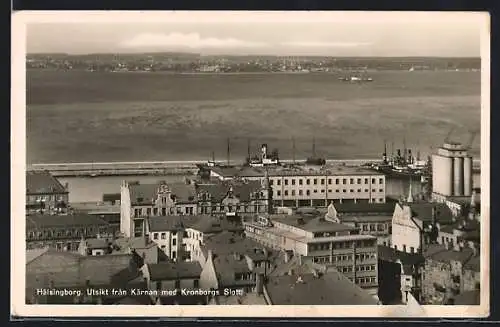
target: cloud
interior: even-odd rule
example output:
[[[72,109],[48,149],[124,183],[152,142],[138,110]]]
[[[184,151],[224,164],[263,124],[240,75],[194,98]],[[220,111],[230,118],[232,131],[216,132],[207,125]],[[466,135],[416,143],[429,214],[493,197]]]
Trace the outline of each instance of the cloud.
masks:
[[[175,33],[163,34],[153,34],[149,33],[145,34],[140,34],[122,43],[121,45],[126,48],[149,47],[182,48],[198,49],[205,48],[247,48],[260,47],[266,45],[262,43],[247,41],[231,38],[215,38],[211,37],[203,38],[197,33],[186,33],[188,34],[173,32]]]
[[[281,45],[297,47],[321,48],[349,48],[366,46],[371,45],[371,43],[363,42],[332,42],[312,41],[292,41],[283,43]]]

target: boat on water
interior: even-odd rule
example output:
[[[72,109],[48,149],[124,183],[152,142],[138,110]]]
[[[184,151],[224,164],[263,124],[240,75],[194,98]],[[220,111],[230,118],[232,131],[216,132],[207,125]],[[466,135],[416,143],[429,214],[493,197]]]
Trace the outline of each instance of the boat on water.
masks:
[[[387,147],[384,143],[384,151],[382,157],[382,161],[379,163],[371,163],[366,165],[367,167],[383,173],[387,176],[398,178],[410,178],[421,181],[423,183],[427,182],[428,178],[428,166],[427,161],[420,160],[420,155],[417,151],[417,156],[413,156],[411,149],[406,149],[406,145],[402,153],[401,149],[397,149],[396,155],[392,154],[390,159],[387,154]]]
[[[340,81],[349,82],[372,82],[374,78],[370,77],[362,77],[354,75],[351,76],[340,77],[338,78]]]

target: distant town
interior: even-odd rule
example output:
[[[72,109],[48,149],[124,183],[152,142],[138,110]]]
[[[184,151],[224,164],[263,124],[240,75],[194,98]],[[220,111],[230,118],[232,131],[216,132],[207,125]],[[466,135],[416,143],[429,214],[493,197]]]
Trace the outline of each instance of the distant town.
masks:
[[[152,53],[148,54],[95,54],[81,55],[59,54],[27,54],[26,69],[40,69],[65,71],[76,70],[92,72],[161,72],[184,73],[305,73],[321,73],[351,71],[362,72],[390,70],[413,71],[479,71],[481,67],[480,58],[377,58],[361,57],[357,58],[337,57],[249,56],[205,56],[197,54],[183,53]]]
[[[197,165],[196,171],[177,182],[163,181],[160,175],[155,183],[141,183],[124,176],[118,194],[106,194],[101,203],[70,203],[70,189],[48,170],[39,169],[26,171],[26,304],[235,305],[399,305],[404,304],[471,305],[479,304],[480,276],[480,189],[472,185],[473,161],[468,152],[470,145],[447,141],[426,160],[405,149],[394,154],[384,151],[378,163],[361,166],[329,163],[321,158],[312,157],[303,162],[283,162],[263,144],[260,152],[238,165],[211,161]],[[411,184],[399,198],[386,195],[387,177],[392,174],[404,175],[424,186],[416,191]],[[87,171],[87,178],[100,178]]]

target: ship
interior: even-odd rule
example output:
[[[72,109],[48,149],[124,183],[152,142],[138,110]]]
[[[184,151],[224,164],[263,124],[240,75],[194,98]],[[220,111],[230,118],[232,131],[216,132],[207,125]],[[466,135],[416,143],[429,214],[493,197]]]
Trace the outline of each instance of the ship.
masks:
[[[396,155],[392,154],[391,157],[388,157],[386,144],[384,141],[384,150],[381,162],[377,163],[372,163],[365,165],[370,168],[383,173],[387,176],[403,178],[411,178],[416,180],[420,180],[424,184],[428,179],[427,169],[428,167],[428,162],[420,159],[420,154],[417,150],[417,155],[414,156],[411,149],[407,149],[405,144],[403,151],[400,149],[396,149]]]

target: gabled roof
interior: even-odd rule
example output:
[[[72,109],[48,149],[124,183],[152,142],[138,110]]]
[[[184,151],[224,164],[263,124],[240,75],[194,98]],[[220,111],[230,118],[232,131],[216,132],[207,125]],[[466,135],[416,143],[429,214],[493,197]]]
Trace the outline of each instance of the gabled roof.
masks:
[[[263,254],[264,250],[264,246],[257,242],[246,238],[242,235],[234,232],[225,231],[214,235],[213,235],[204,240],[204,244],[202,247],[202,251],[207,252],[211,250],[213,254],[221,255],[237,253],[242,255],[246,255],[255,260],[264,260],[265,255]]]
[[[358,215],[365,214],[384,214],[391,215],[394,213],[395,203],[363,203],[335,203],[334,206],[337,213],[342,214],[360,214]]]
[[[163,182],[157,182],[159,183],[147,184],[143,184],[135,183],[129,184],[130,197],[132,205],[152,205],[156,199],[158,194],[158,190]],[[191,203],[196,202],[196,190],[194,184],[182,182],[175,182],[173,183],[167,183],[166,186],[170,191],[172,196],[177,203]]]
[[[207,184],[201,184],[197,186],[198,193],[205,192],[209,194],[214,202],[220,202],[228,195],[232,186],[233,192],[233,196],[237,198],[242,202],[249,202],[251,198],[251,194],[257,192],[261,191],[261,185],[259,181],[248,181],[244,182],[236,181],[231,182]]]
[[[94,215],[83,213],[74,213],[76,214],[64,215],[32,215],[26,216],[26,229],[32,229],[55,228],[60,227],[69,228],[89,226],[95,225],[104,226],[108,226],[109,223],[99,218]]]
[[[317,277],[312,273],[300,275],[300,281],[298,274],[279,276],[270,276],[268,281],[265,286],[269,296],[273,305],[377,305],[378,301],[365,291],[353,283],[336,270],[332,269]]]
[[[176,263],[164,263],[150,264],[147,266],[150,274],[150,279],[154,281],[165,280],[190,279],[199,279],[202,271],[201,265],[197,262],[178,262]]]
[[[61,183],[47,171],[26,171],[26,193],[35,195],[38,194],[61,194],[68,193],[67,191]]]

